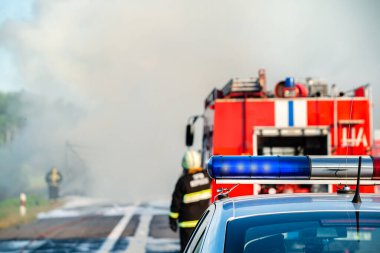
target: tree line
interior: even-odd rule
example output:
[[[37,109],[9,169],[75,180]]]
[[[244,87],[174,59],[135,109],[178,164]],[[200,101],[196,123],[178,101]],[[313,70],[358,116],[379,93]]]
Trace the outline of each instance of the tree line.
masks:
[[[20,129],[26,124],[26,119],[23,114],[23,107],[22,92],[14,92],[10,93],[0,92],[0,145],[4,145],[12,141],[17,134]]]

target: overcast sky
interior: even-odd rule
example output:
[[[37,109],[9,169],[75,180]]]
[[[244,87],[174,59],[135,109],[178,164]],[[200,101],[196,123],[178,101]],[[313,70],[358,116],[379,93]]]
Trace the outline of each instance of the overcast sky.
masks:
[[[79,151],[91,169],[97,195],[131,198],[144,196],[148,198],[169,196],[180,170],[180,160],[184,149],[184,127],[188,116],[202,112],[204,99],[214,87],[221,87],[232,77],[256,77],[258,68],[266,68],[271,88],[278,81],[288,76],[303,78],[310,76],[320,78],[345,90],[367,83],[372,83],[376,107],[380,99],[380,87],[377,82],[380,78],[380,14],[380,2],[375,0],[319,0],[205,1],[101,0],[29,1],[1,0],[0,6],[0,89],[10,91],[22,89],[52,100],[56,99],[74,104],[87,112],[85,117],[74,127],[64,128],[67,124],[57,121],[42,124],[50,127],[48,132],[44,131],[45,144],[52,147],[62,145],[66,140],[88,148]],[[380,128],[380,119],[376,108],[374,112],[375,126]],[[41,140],[35,132],[30,139],[30,144]]]

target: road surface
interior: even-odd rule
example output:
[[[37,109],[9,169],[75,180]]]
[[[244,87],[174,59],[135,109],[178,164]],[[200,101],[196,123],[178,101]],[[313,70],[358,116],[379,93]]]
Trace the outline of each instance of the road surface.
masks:
[[[116,252],[147,253],[170,253],[179,252],[179,245],[178,234],[171,231],[168,226],[168,203],[150,203],[134,205],[130,204],[111,203],[104,201],[74,197],[68,199],[67,204],[62,208],[45,213],[39,214],[38,219],[31,223],[10,228],[0,230],[0,252],[39,252],[43,253],[52,252]]]

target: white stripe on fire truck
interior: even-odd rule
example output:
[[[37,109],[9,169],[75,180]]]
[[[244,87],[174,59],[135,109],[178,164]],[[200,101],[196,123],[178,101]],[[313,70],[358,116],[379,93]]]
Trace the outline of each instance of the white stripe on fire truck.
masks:
[[[307,101],[305,100],[294,100],[293,103],[293,109],[294,117],[293,115],[294,122],[294,126],[297,127],[306,127],[307,125]]]
[[[289,117],[288,119],[289,112],[289,108],[288,101],[284,100],[278,100],[276,101],[275,102],[275,126],[278,127],[288,127]]]

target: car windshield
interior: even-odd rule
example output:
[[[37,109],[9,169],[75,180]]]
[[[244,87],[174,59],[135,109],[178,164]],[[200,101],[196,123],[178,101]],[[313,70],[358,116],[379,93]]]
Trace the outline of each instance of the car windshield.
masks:
[[[313,253],[321,252],[340,253],[378,252],[380,248],[380,212],[351,212],[310,212],[262,215],[235,219],[228,222],[225,249],[226,253],[238,252],[247,253],[255,252],[266,253],[294,253],[298,252]]]

